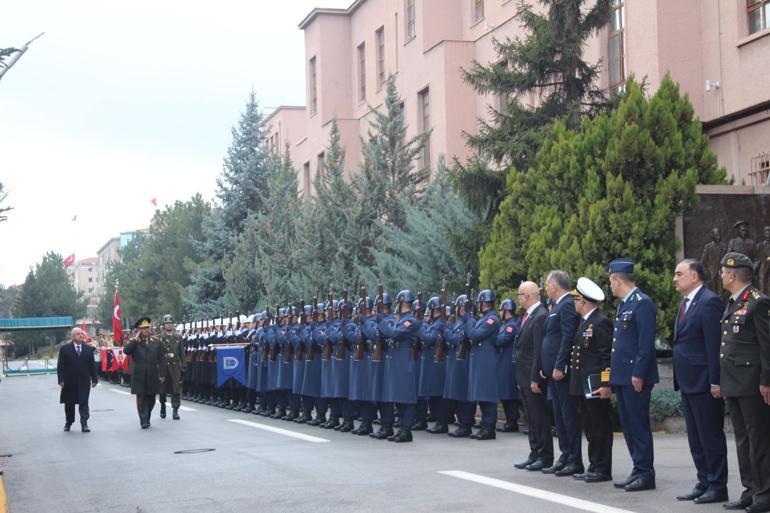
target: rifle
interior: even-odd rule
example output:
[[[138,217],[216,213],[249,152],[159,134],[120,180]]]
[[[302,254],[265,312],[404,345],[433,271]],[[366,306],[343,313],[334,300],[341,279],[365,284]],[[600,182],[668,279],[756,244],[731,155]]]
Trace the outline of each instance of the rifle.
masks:
[[[418,291],[417,297],[418,307],[416,310],[415,315],[417,319],[422,321],[424,318],[424,314],[423,295],[422,291]],[[412,346],[411,350],[412,354],[412,358],[415,362],[419,361],[419,357],[422,347],[422,343],[418,338]]]
[[[372,361],[383,362],[383,347],[384,343],[381,331],[379,330],[379,326],[377,326],[375,343],[372,357]],[[382,282],[381,281],[378,286],[378,294],[375,302],[376,310],[379,317],[383,312],[384,290]]]
[[[362,335],[361,341],[357,344],[355,353],[354,357],[354,361],[360,361],[364,360],[365,354],[365,346],[366,342]],[[362,286],[360,289],[360,293],[361,303],[358,310],[359,319],[365,313],[366,305],[366,298],[367,294],[366,287]]]
[[[294,357],[294,347],[291,342],[289,336],[290,338],[291,327],[295,318],[294,313],[294,309],[293,300],[290,298],[288,302],[289,306],[288,306],[286,318],[287,320],[285,333],[286,339],[286,344],[285,351],[283,359],[283,363],[291,363]]]
[[[279,349],[279,344],[276,338],[275,342],[271,348],[270,355],[270,362],[276,362],[278,357]],[[280,321],[279,316],[280,306],[276,304],[276,314],[273,320],[273,324],[276,329],[275,337],[277,337],[277,331],[280,330]]]
[[[472,299],[473,291],[471,288],[471,273],[469,272],[466,276],[466,301],[464,307],[466,311],[474,309]],[[470,349],[470,343],[466,334],[464,334],[457,353],[456,360],[465,360]]]
[[[440,336],[437,342],[434,358],[434,363],[443,363],[445,356],[445,346],[443,336]],[[447,297],[446,286],[446,279],[444,279],[442,283],[441,295],[440,308],[440,317],[445,320],[446,314],[446,301]]]
[[[327,340],[324,345],[322,355],[322,360],[330,360],[332,353],[332,343]],[[330,285],[327,297],[327,311],[332,311],[331,315],[333,315],[333,292]]]
[[[311,338],[309,346],[307,350],[306,360],[311,362],[314,358],[315,350],[315,345],[312,339],[312,329],[311,332]],[[313,321],[317,323],[318,315],[318,309],[317,307],[318,301],[317,297],[313,297]]]
[[[334,357],[338,360],[345,360],[346,354],[346,342],[343,334],[340,329],[339,337],[339,341],[337,346],[336,357]],[[349,292],[346,288],[343,293],[343,303],[347,305],[349,296]],[[342,309],[340,306],[340,315]]]
[[[301,336],[299,335],[299,343],[296,350],[295,355],[295,361],[300,362],[304,361],[303,355],[305,354],[306,350],[305,344],[302,340]],[[304,328],[307,324],[307,318],[304,307],[305,303],[302,299],[300,303],[302,309],[300,316],[300,325],[304,331]]]

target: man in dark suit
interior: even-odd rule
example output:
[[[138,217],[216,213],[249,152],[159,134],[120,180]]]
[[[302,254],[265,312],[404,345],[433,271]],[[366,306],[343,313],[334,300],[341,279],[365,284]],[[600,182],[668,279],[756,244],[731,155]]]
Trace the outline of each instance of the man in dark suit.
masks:
[[[548,312],[541,304],[539,287],[533,282],[524,282],[519,286],[517,296],[520,304],[525,311],[514,346],[514,357],[516,361],[516,379],[522,395],[527,416],[530,451],[528,458],[523,462],[516,464],[516,468],[539,472],[553,464],[553,444],[546,395],[546,381],[541,374],[541,352],[544,327]]]
[[[576,403],[569,391],[568,369],[573,341],[580,319],[575,309],[574,302],[569,292],[570,288],[569,278],[566,272],[558,270],[552,270],[546,279],[545,288],[552,305],[545,324],[542,349],[542,376],[552,380],[549,385],[552,392],[552,407],[561,455],[558,461],[551,467],[543,469],[543,473],[559,476],[567,476],[584,472],[582,459],[580,422],[577,413]]]
[[[705,271],[703,266],[698,260],[684,259],[676,267],[673,279],[676,289],[683,297],[675,320],[673,342],[674,387],[681,392],[690,450],[697,472],[697,483],[691,492],[677,497],[681,501],[692,500],[699,504],[727,501],[727,452],[724,431],[724,402],[714,394],[720,383],[719,362],[721,331],[720,321],[724,306],[720,298],[712,291],[704,286]]]
[[[570,368],[570,394],[577,399],[584,429],[588,443],[588,453],[589,465],[587,472],[575,474],[575,478],[590,483],[607,481],[611,480],[613,435],[611,421],[610,405],[611,389],[609,385],[609,370],[611,363],[612,333],[612,323],[598,308],[598,304],[605,299],[605,294],[599,286],[585,276],[577,280],[576,290],[572,292],[576,310],[581,317],[581,323],[575,335]]]
[[[60,400],[65,406],[65,419],[64,431],[69,431],[75,420],[75,404],[78,404],[82,431],[91,432],[87,422],[89,418],[89,409],[88,402],[90,394],[90,389],[96,386],[98,381],[93,348],[85,343],[85,336],[80,328],[73,328],[71,335],[72,341],[62,346],[59,352],[57,367],[58,382],[61,389]]]
[[[722,340],[720,356],[720,385],[717,392],[727,400],[733,427],[740,475],[744,490],[739,500],[723,504],[724,509],[745,509],[749,513],[770,512],[770,299],[752,285],[753,273],[753,261],[742,253],[728,252],[721,261],[721,276],[724,289],[731,294],[728,305],[722,317]]]

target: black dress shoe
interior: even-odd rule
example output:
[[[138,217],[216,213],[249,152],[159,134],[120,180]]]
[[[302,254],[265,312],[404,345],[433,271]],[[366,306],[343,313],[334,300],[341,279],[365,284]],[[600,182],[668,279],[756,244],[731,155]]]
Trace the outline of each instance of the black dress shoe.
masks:
[[[555,472],[554,475],[561,477],[571,476],[575,474],[580,474],[584,473],[584,469],[582,465],[572,464],[567,464],[562,469]]]
[[[581,473],[576,473],[572,475],[573,479],[581,481],[584,481],[587,474],[590,474],[590,472],[583,472]]]
[[[726,490],[719,492],[713,490],[709,490],[704,493],[698,497],[694,499],[694,503],[699,504],[706,504],[719,502],[722,503],[728,501],[728,494]]]
[[[369,435],[372,438],[380,440],[384,440],[389,438],[389,437],[393,436],[393,429],[391,424],[385,423],[381,423],[378,431]]]
[[[519,430],[518,424],[509,422],[507,422],[502,426],[497,426],[496,431],[505,433],[518,432]]]
[[[81,431],[85,433],[89,433],[91,431],[87,423],[82,423],[81,426]]]
[[[339,431],[342,432],[349,432],[353,430],[354,424],[352,420],[345,420],[343,424],[339,427]]]
[[[178,409],[173,409],[172,414],[172,419],[175,420],[180,420],[180,415],[179,417]]]
[[[426,429],[426,432],[432,434],[443,434],[448,433],[448,426],[445,424],[439,423],[437,422],[433,427]]]
[[[427,423],[424,421],[420,422],[416,422],[412,425],[411,430],[414,431],[423,431],[427,429]]]
[[[558,462],[547,468],[542,469],[543,474],[555,474],[566,466],[564,463],[560,463]]]
[[[514,467],[518,469],[524,469],[535,462],[537,460],[534,458],[528,458],[528,459],[522,462],[515,464]]]
[[[679,501],[688,501],[693,500],[705,494],[706,490],[703,490],[696,487],[690,493],[678,496],[675,498]]]
[[[146,429],[150,427],[149,423],[142,423],[141,425],[141,429]]]
[[[592,472],[585,474],[583,480],[587,483],[593,483],[610,481],[613,478],[609,475],[602,474],[600,473]]]
[[[547,462],[542,460],[536,460],[535,462],[524,468],[529,471],[541,471],[546,468],[550,467],[552,463]]]
[[[367,421],[362,421],[359,427],[356,431],[358,432],[354,433],[359,436],[363,436],[370,435],[373,431],[373,430],[371,422]]]
[[[615,482],[613,485],[616,489],[617,488],[621,489],[635,481],[640,477],[634,474],[630,474],[628,478],[622,481]]]
[[[471,436],[472,432],[471,428],[468,426],[459,426],[455,431],[448,433],[450,437],[459,438],[463,438]]]
[[[66,432],[69,432],[71,428],[71,423],[65,423],[63,430]]]
[[[304,414],[294,420],[295,423],[302,424],[307,423],[311,421],[310,417]]]
[[[744,510],[752,505],[752,500],[749,496],[748,498],[743,498],[737,501],[728,502],[722,505],[724,509],[729,510]]]
[[[770,500],[765,502],[755,502],[746,508],[746,513],[763,513],[770,512]]]
[[[482,427],[477,433],[470,436],[470,438],[477,440],[492,440],[496,439],[496,433],[492,428]]]
[[[625,486],[624,490],[628,492],[632,492],[650,490],[656,488],[655,479],[646,479],[640,478]]]

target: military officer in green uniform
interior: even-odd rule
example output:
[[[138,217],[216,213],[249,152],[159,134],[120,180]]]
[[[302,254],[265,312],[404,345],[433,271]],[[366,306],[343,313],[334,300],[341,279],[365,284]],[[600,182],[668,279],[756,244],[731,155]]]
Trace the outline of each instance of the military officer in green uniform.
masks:
[[[753,262],[747,255],[729,251],[722,259],[720,273],[724,289],[731,294],[728,304],[722,318],[722,341],[720,351],[720,385],[711,385],[713,396],[726,398],[733,427],[740,477],[744,490],[738,500],[724,504],[724,508],[732,510],[743,509],[750,513],[770,512],[770,299],[753,285]]]
[[[136,395],[137,407],[141,428],[145,429],[149,428],[151,415],[161,383],[165,381],[165,366],[160,343],[155,335],[151,335],[151,318],[142,316],[133,327],[139,331],[128,341],[123,352],[131,357],[131,393]]]
[[[172,416],[175,421],[180,419],[179,413],[182,377],[186,370],[185,351],[180,335],[175,330],[171,314],[165,314],[163,320],[163,329],[160,334],[161,349],[165,364],[165,380],[160,386],[159,400],[160,404],[160,418],[166,418],[166,399],[167,393],[171,395]]]

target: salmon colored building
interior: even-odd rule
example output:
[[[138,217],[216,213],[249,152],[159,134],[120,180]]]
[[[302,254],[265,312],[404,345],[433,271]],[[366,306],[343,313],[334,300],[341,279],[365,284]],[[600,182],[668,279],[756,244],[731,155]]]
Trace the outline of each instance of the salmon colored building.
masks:
[[[470,154],[462,134],[477,132],[478,120],[488,116],[489,106],[499,107],[499,99],[478,95],[462,81],[461,68],[469,69],[474,59],[484,64],[498,61],[491,41],[525,35],[515,16],[518,0],[356,0],[346,9],[315,8],[298,24],[305,37],[306,106],[280,106],[267,117],[268,145],[282,151],[286,144],[299,171],[299,185],[305,196],[313,195],[312,183],[322,164],[332,119],[336,117],[346,152],[346,171],[353,174],[360,165],[360,139],[368,133],[371,107],[377,109],[383,104],[385,80],[390,73],[395,74],[410,136],[432,128],[429,143],[420,159],[434,167],[439,156],[466,158]],[[624,78],[631,74],[647,81],[649,91],[655,91],[667,70],[689,96],[720,161],[737,184],[760,185],[767,183],[770,159],[770,0],[611,0],[613,8],[611,22],[589,40],[584,51],[587,61],[602,62],[600,85],[612,93],[622,90]]]

